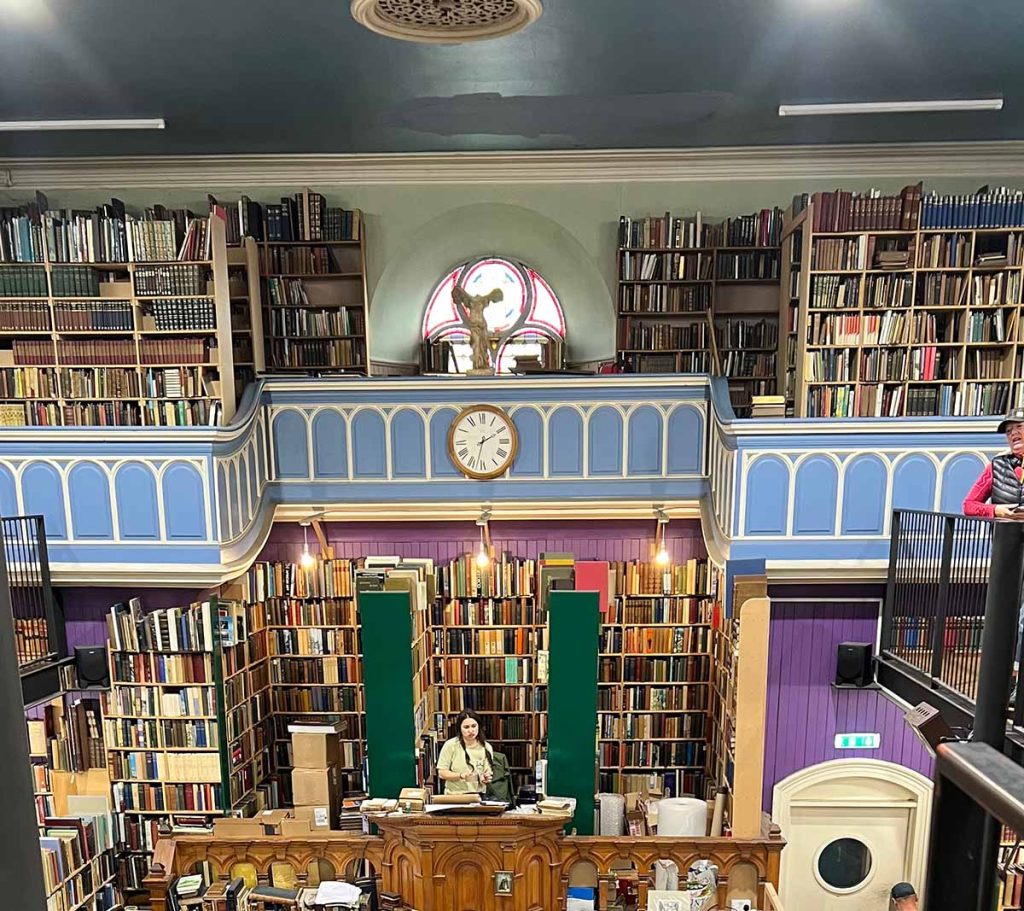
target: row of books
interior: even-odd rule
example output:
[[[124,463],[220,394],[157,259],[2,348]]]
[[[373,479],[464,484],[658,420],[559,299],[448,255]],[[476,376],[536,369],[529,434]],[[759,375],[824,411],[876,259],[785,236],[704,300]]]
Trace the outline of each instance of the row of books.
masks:
[[[307,570],[292,562],[255,562],[246,573],[244,596],[246,601],[263,601],[276,598],[318,599],[323,598],[349,598],[354,596],[353,572],[355,567],[352,561],[347,559],[319,559]]]
[[[202,782],[215,783],[220,781],[219,755],[215,752],[180,753],[157,750],[140,750],[131,752],[115,751],[109,752],[109,769],[113,780],[132,779],[179,783],[186,782]]]
[[[817,192],[810,196],[813,207],[813,232],[887,231],[915,231],[919,227],[936,227],[940,225],[929,225],[922,217],[923,186],[919,184],[902,188],[899,194],[883,195],[878,191],[872,190],[865,195],[841,190]]]
[[[620,352],[618,360],[619,372],[645,374],[678,373],[709,373],[711,368],[710,353],[706,350],[678,353],[653,353]]]
[[[104,734],[108,747],[131,748],[163,748],[203,750],[216,747],[218,740],[217,722],[208,719],[200,720],[189,719],[115,718],[106,717],[104,721]],[[115,686],[121,681],[114,681]]]
[[[364,348],[365,340],[325,340],[307,339],[301,340],[275,339],[272,346],[272,355],[275,363],[281,367],[301,368],[305,367],[334,369],[359,368],[365,366]]]
[[[602,767],[619,767],[633,769],[650,768],[654,769],[676,767],[704,768],[707,756],[707,744],[703,742],[661,742],[643,741],[621,742],[611,741],[599,744],[599,758]]]
[[[712,282],[715,276],[715,259],[711,253],[643,253],[623,252],[620,258],[619,278],[623,281],[664,281],[668,280]]]
[[[620,655],[624,653],[633,655],[656,654],[680,654],[707,653],[710,647],[711,631],[709,627],[702,625],[684,626],[642,627],[628,624],[625,628],[611,627],[604,627],[602,631],[602,653]]]
[[[772,353],[755,353],[738,350],[732,350],[721,355],[721,370],[723,375],[731,379],[774,379],[776,372],[776,355]]]
[[[268,602],[264,605],[266,624],[273,626],[318,625],[354,627],[357,622],[355,601],[347,598],[343,600],[327,599],[308,601],[301,601],[285,598],[281,598]]]
[[[360,649],[355,629],[314,628],[270,630],[270,654],[279,656],[358,655]]]
[[[681,324],[642,322],[633,323],[628,320],[620,324],[618,343],[620,349],[641,349],[654,351],[661,350],[697,349],[706,348],[709,342],[710,330],[708,324],[704,321]]]
[[[534,560],[513,557],[509,552],[502,552],[485,568],[478,567],[474,554],[467,554],[460,558],[438,566],[436,572],[436,591],[439,598],[466,597],[528,597],[534,595],[537,564]]]
[[[149,653],[137,654],[117,653],[112,655],[112,667],[115,683],[157,683],[180,684],[208,683],[212,681],[209,655],[200,653],[175,655]]]
[[[48,303],[35,301],[7,300],[0,300],[0,332],[41,331],[50,331],[52,327],[50,307]]]
[[[683,562],[678,562],[666,568],[661,567],[649,562],[636,560],[611,562],[610,567],[614,580],[614,595],[663,594],[669,593],[680,596],[702,595],[709,592],[711,577],[708,563],[705,559],[690,558]]]
[[[633,772],[609,771],[602,772],[599,777],[599,788],[601,792],[622,793],[630,793],[634,792],[660,794],[667,798],[686,796],[706,797],[704,773],[700,771],[676,769],[664,771],[643,773]]]
[[[855,308],[859,307],[860,287],[860,276],[817,275],[812,277],[809,307],[813,309],[838,309]]]
[[[605,740],[622,739],[685,739],[705,737],[707,732],[707,714],[691,713],[677,716],[669,714],[638,714],[628,713],[621,716],[613,715],[604,715],[600,721],[600,737]]]
[[[530,655],[534,653],[534,644],[532,632],[526,625],[513,628],[489,630],[449,629],[434,634],[434,646],[436,654],[459,655]]]
[[[178,296],[207,295],[210,278],[210,270],[208,266],[191,263],[179,263],[181,264],[154,266],[139,266],[134,269],[134,283],[135,293],[140,296],[154,296],[169,295]],[[96,274],[91,270],[86,270],[91,274]]]
[[[625,682],[686,682],[707,680],[710,667],[710,655],[661,658],[627,656],[622,659],[622,669],[621,680]],[[614,682],[612,679],[604,682]]]
[[[436,662],[437,675],[434,681],[441,685],[486,683],[524,684],[533,682],[534,675],[532,655],[530,659],[522,657],[441,659]]]
[[[213,716],[217,713],[212,689],[207,686],[183,687],[174,691],[159,687],[132,686],[114,688],[108,696],[108,714],[132,717],[168,718],[198,716]]]
[[[430,622],[437,626],[470,626],[474,627],[516,625],[531,626],[534,622],[534,605],[532,601],[522,600],[488,599],[466,601],[455,598],[440,602],[436,601],[430,606],[431,613]]]
[[[59,340],[55,342],[24,339],[15,339],[12,344],[13,362],[18,365],[55,365],[58,361],[63,364],[89,366],[100,365],[109,366],[145,364],[205,364],[216,357],[216,346],[209,341],[199,338],[140,339],[137,347],[134,339]]]
[[[141,601],[136,597],[125,603],[118,603],[112,606],[107,616],[107,630],[112,649],[117,652],[212,652],[214,643],[214,606],[208,601],[184,607],[162,609],[143,614]],[[160,657],[152,654],[136,654],[128,656],[147,668],[157,663]],[[201,661],[208,660],[199,655]]]
[[[715,280],[742,281],[778,281],[780,276],[780,253],[776,250],[745,253],[719,252],[716,257],[715,270]]]
[[[352,686],[342,688],[318,686],[307,686],[300,688],[291,685],[290,687],[275,687],[273,693],[273,709],[275,713],[290,713],[357,712],[362,710],[356,687]]]
[[[780,242],[782,226],[782,211],[777,207],[773,209],[763,209],[756,213],[727,219],[717,224],[708,223],[699,210],[694,216],[680,217],[667,213],[663,216],[651,216],[639,219],[619,216],[618,242],[619,248],[664,248],[681,249],[705,247],[743,246],[756,247],[777,247]]]
[[[272,684],[353,684],[361,682],[362,678],[360,657],[323,656],[319,661],[310,661],[299,658],[275,657],[270,662]]]
[[[921,228],[953,229],[960,228],[977,229],[1024,227],[1024,192],[1003,187],[991,189],[986,185],[973,194],[951,195],[940,195],[933,192],[922,198]]]
[[[668,285],[619,285],[619,310],[623,313],[704,313],[710,309],[712,292],[710,287],[705,285],[688,286]]]
[[[264,276],[287,275],[340,275],[345,273],[342,263],[342,258],[336,253],[334,248],[327,246],[302,246],[298,247],[261,247],[260,252],[260,262],[261,272]],[[274,282],[272,277],[268,283]]]
[[[216,329],[216,314],[214,301],[207,298],[176,298],[148,302],[144,309],[143,330],[148,329],[147,315],[152,315],[153,327],[157,330],[187,330],[208,331]]]
[[[46,272],[44,268],[37,266],[0,266],[0,297],[27,297],[44,298],[49,295],[49,286]]]
[[[325,309],[313,310],[293,308],[271,310],[271,334],[281,336],[324,337],[350,335],[365,335],[365,327],[364,314],[362,308],[351,309],[346,306],[334,309]]]
[[[603,624],[645,624],[658,623],[681,624],[708,624],[712,622],[713,606],[708,600],[698,598],[677,596],[654,598],[647,597],[639,598],[627,596],[616,599],[605,612],[603,618]],[[706,584],[704,579],[686,578],[687,588],[692,580],[695,587]]]
[[[247,214],[243,226],[243,234],[276,242],[359,240],[362,232],[362,211],[327,206],[325,197],[306,188],[290,197],[282,197],[279,204],[254,205],[247,198],[243,197]]]
[[[1010,399],[1009,383],[972,383],[907,389],[903,386],[866,385],[814,388],[807,390],[807,413],[809,417],[889,417],[902,415],[905,403],[907,415],[928,416],[995,415],[1005,413]]]
[[[776,348],[778,344],[778,321],[764,319],[753,321],[741,319],[728,318],[716,325],[716,337],[719,348]]]
[[[436,709],[447,714],[457,713],[465,709],[491,713],[526,712],[546,711],[546,690],[523,685],[517,685],[505,687],[476,686],[470,685],[438,687],[435,693],[438,702]]]
[[[53,305],[53,319],[55,331],[92,330],[113,330],[132,331],[135,326],[134,314],[132,304],[126,300],[111,300],[109,301],[69,302],[56,301]],[[32,317],[37,318],[34,312]]]
[[[674,686],[658,687],[622,685],[621,690],[604,687],[599,690],[599,699],[603,698],[609,703],[603,707],[617,711],[642,710],[661,712],[705,711],[708,706],[709,688],[700,684],[684,684]]]

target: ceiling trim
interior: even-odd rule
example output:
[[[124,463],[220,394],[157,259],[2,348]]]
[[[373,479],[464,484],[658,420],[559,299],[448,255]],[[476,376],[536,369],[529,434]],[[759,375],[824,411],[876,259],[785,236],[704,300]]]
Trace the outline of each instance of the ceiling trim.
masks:
[[[979,178],[1024,176],[1024,141],[925,143],[684,149],[378,154],[243,155],[64,158],[0,158],[0,187],[30,190],[134,188],[208,188],[282,186],[304,184],[339,185],[588,183],[800,180],[874,178]]]

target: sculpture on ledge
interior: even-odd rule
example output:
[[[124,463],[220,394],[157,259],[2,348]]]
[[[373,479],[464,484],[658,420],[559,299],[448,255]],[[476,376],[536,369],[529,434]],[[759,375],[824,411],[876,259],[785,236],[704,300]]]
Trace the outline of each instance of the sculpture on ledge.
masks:
[[[469,332],[472,352],[472,368],[466,372],[470,376],[486,376],[495,374],[491,360],[491,349],[487,323],[484,312],[489,303],[503,300],[503,292],[499,287],[484,295],[469,295],[458,283],[452,289],[452,298],[456,308]]]

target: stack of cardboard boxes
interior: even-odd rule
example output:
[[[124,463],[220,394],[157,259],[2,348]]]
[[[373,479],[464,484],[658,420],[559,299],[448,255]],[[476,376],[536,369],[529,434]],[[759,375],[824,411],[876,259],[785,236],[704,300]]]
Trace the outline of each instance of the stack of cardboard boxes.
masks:
[[[341,798],[340,764],[341,756],[339,734],[331,726],[289,725],[292,743],[292,799],[294,807],[293,815],[298,820],[307,820],[314,831],[336,828],[340,812]]]

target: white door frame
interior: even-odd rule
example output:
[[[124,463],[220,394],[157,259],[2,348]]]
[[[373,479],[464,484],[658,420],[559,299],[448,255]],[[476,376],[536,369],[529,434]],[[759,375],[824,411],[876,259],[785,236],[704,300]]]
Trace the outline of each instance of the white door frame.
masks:
[[[849,778],[868,778],[902,786],[908,793],[909,800],[913,805],[909,820],[908,878],[923,899],[933,788],[933,783],[920,773],[891,762],[865,758],[831,760],[797,771],[775,785],[773,792],[773,820],[780,826],[784,839],[792,821],[793,807],[834,807],[846,806],[874,807],[892,805],[892,799],[878,799],[866,794],[863,800],[816,798],[801,799],[800,794],[817,784]],[[780,870],[780,896],[785,906],[791,864],[789,853],[783,849]]]

